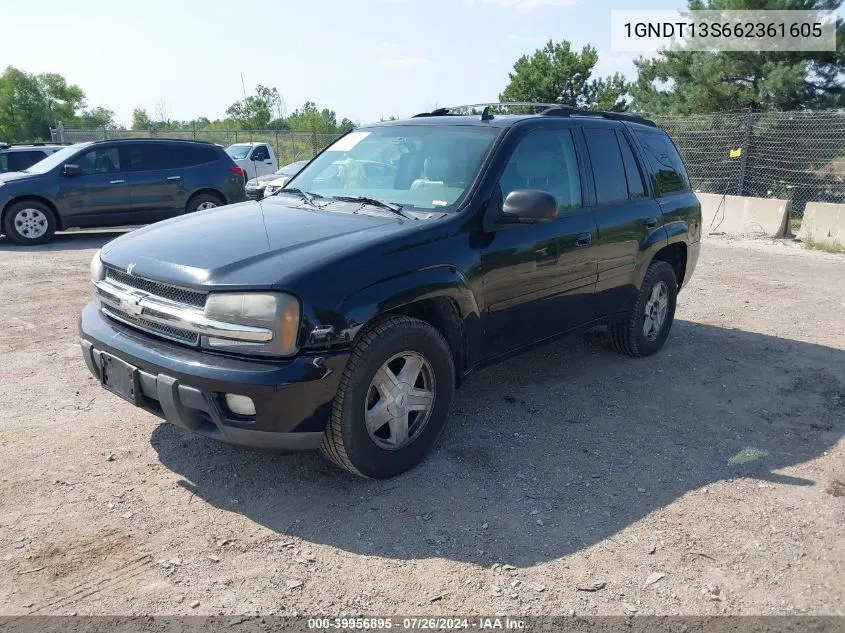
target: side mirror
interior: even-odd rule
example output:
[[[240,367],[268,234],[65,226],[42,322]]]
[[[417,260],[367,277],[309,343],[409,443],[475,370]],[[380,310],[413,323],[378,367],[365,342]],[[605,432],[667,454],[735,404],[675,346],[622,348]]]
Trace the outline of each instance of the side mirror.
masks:
[[[62,175],[68,177],[79,177],[82,173],[80,165],[67,163],[63,167],[62,171]]]
[[[557,202],[554,196],[545,191],[525,189],[521,189],[510,192],[502,205],[502,213],[496,220],[497,224],[529,224],[554,220],[557,214]]]

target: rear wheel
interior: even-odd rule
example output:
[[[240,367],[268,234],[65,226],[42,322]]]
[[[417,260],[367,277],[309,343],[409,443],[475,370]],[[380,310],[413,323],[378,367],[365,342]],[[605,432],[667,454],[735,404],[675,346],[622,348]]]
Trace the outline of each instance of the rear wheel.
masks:
[[[200,193],[191,198],[186,206],[186,213],[192,213],[198,211],[210,209],[224,205],[223,201],[219,196],[209,193]]]
[[[612,344],[617,351],[635,357],[647,356],[660,350],[666,341],[673,322],[677,296],[677,282],[673,267],[664,261],[656,260],[650,264],[637,297],[633,311],[627,321],[610,325],[609,332]]]
[[[435,443],[445,425],[454,391],[455,377],[451,351],[442,335],[430,324],[404,315],[394,315],[382,319],[360,335],[354,345],[335,399],[331,418],[321,445],[321,452],[337,465],[357,475],[380,479],[398,475],[419,463]]]
[[[56,223],[52,210],[46,205],[37,201],[25,200],[12,205],[4,214],[2,224],[3,232],[11,241],[21,245],[35,245],[49,242],[55,233]]]

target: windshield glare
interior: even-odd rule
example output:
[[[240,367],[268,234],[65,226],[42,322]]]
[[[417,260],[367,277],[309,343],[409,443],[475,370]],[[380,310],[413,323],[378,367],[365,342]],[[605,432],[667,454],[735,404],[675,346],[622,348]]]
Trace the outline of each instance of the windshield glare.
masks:
[[[234,160],[238,160],[246,158],[249,153],[251,146],[241,145],[234,145],[229,147],[225,150],[228,155]]]
[[[84,148],[89,146],[91,143],[81,143],[66,147],[50,155],[38,162],[27,168],[27,173],[45,173],[62,164],[67,162]]]
[[[476,126],[393,125],[357,130],[346,135],[330,146],[286,185],[325,197],[346,196],[362,196],[422,209],[450,210],[463,195],[474,179],[497,133],[498,129]]]

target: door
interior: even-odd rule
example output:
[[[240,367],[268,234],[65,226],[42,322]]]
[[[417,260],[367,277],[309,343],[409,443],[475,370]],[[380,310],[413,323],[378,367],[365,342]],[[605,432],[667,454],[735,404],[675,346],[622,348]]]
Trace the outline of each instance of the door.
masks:
[[[559,206],[555,220],[533,224],[503,225],[496,227],[488,246],[483,248],[481,261],[485,302],[487,307],[485,331],[488,356],[497,356],[577,327],[594,319],[594,294],[597,264],[592,243],[596,236],[596,227],[591,212],[584,205],[581,171],[573,137],[569,128],[531,129],[519,139],[499,179],[502,201],[516,189],[538,189],[553,194]]]
[[[132,199],[133,215],[138,223],[150,223],[180,214],[185,211],[182,201],[182,149],[178,143],[169,143],[157,141],[151,141],[128,145],[127,152]]]
[[[251,156],[251,160],[254,166],[255,177],[274,173],[275,169],[272,159],[269,152],[269,148],[265,145],[259,145],[253,149]]]
[[[101,144],[76,156],[67,163],[80,166],[80,176],[60,176],[58,197],[64,210],[64,226],[112,226],[132,223],[132,207],[130,187],[122,153],[117,146]]]
[[[661,209],[657,202],[647,194],[642,171],[623,127],[595,126],[585,123],[583,127],[583,135],[587,150],[594,189],[593,208],[598,229],[598,237],[595,250],[598,262],[597,307],[600,317],[626,311],[636,296],[638,289],[635,283],[637,267],[643,264],[643,254],[652,233],[661,230],[663,222]]]

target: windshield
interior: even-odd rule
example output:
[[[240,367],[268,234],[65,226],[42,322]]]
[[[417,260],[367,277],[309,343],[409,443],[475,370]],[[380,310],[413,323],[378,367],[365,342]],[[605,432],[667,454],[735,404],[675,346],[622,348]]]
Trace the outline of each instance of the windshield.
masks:
[[[64,148],[48,156],[42,160],[27,168],[27,173],[45,173],[62,164],[67,162],[78,153],[82,149],[89,146],[91,143],[79,143]]]
[[[243,159],[247,157],[252,147],[248,145],[232,145],[225,150],[226,152],[232,159],[237,160]]]
[[[417,208],[449,210],[462,196],[472,182],[499,130],[489,127],[449,125],[390,125],[351,132],[330,146],[286,185],[324,197],[347,196],[361,196]]]

